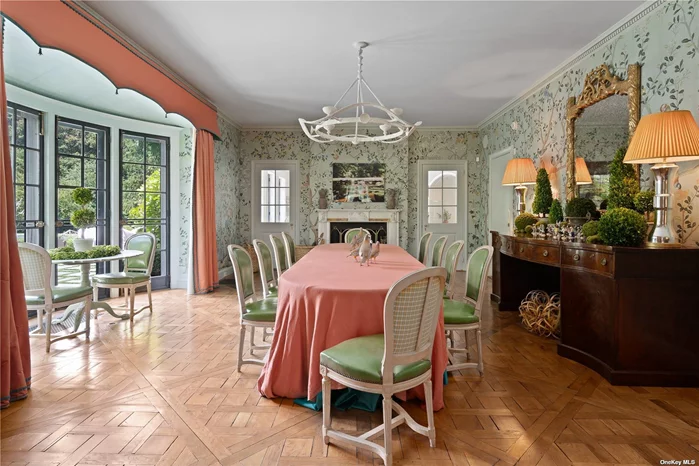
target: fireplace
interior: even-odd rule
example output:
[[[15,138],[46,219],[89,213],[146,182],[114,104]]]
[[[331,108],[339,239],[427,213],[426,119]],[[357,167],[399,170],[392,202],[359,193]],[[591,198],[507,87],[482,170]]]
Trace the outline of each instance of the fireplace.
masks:
[[[387,222],[330,222],[330,243],[342,243],[346,232],[351,229],[358,228],[362,228],[370,233],[372,242],[387,243]]]
[[[327,242],[341,242],[343,237],[342,233],[348,229],[360,227],[377,233],[379,241],[392,245],[400,245],[399,225],[400,221],[400,209],[360,209],[338,208],[336,209],[319,209],[317,227],[319,235]],[[372,232],[372,240],[376,237]]]

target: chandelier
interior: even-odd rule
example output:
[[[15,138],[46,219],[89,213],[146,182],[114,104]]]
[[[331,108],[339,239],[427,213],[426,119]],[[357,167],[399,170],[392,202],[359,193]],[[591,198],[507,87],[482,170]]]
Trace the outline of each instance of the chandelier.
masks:
[[[300,124],[306,135],[312,140],[319,143],[340,142],[349,142],[356,144],[363,142],[398,143],[408,138],[416,128],[421,125],[421,120],[412,125],[399,117],[404,111],[400,108],[387,108],[373,92],[364,78],[362,73],[363,51],[369,44],[365,42],[358,42],[353,45],[358,49],[358,73],[356,78],[333,106],[326,106],[321,109],[326,116],[311,122],[299,117]],[[342,107],[338,107],[343,99],[356,85],[356,102]],[[365,134],[360,134],[360,123],[364,129],[367,125],[376,125],[381,132],[375,135]],[[369,115],[366,109],[375,109],[386,114],[380,117]],[[364,102],[364,88],[369,92],[376,102]],[[354,109],[354,116],[339,116],[350,114]]]

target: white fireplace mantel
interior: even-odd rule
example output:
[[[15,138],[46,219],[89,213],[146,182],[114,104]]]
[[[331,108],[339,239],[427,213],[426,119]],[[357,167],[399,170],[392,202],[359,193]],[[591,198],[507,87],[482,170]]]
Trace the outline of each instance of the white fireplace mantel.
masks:
[[[340,222],[365,222],[369,223],[376,222],[385,222],[387,226],[386,230],[387,234],[386,240],[387,244],[399,245],[400,241],[399,234],[400,209],[317,209],[318,219],[318,235],[323,234],[323,238],[328,242],[330,241],[330,224]]]

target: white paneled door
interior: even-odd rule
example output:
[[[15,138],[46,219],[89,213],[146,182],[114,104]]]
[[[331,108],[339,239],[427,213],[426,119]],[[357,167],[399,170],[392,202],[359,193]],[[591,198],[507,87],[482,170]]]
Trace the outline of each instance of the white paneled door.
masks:
[[[418,240],[425,232],[432,232],[432,238],[430,248],[430,265],[432,262],[432,246],[437,239],[442,236],[447,236],[446,246],[457,240],[466,240],[467,220],[467,167],[465,161],[420,161],[418,165],[419,169],[419,211]],[[465,268],[465,252],[458,269]]]
[[[294,161],[253,161],[252,170],[252,224],[252,239],[260,239],[269,244],[269,234],[279,234],[283,231],[289,234],[298,242],[296,223],[298,207],[298,189],[297,181],[298,163]]]
[[[514,191],[512,186],[502,186],[502,181],[507,164],[513,157],[513,152],[512,148],[508,148],[491,155],[489,159],[489,230],[496,231],[505,234],[509,234],[512,232],[513,212],[513,201]],[[493,241],[489,231],[488,238],[489,244]]]

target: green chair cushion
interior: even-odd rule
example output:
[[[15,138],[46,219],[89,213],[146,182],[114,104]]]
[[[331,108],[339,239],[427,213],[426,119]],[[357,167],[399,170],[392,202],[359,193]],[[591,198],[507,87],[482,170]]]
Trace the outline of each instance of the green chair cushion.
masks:
[[[274,322],[276,317],[277,303],[277,298],[266,298],[246,305],[247,312],[243,315],[243,319],[245,320],[261,322]]]
[[[475,307],[468,303],[449,299],[444,299],[444,322],[446,325],[453,324],[471,324],[479,322],[479,317],[475,315]]]
[[[92,278],[93,283],[100,284],[114,285],[123,284],[134,284],[149,281],[150,276],[143,273],[135,272],[118,272],[116,273],[109,273],[94,275]]]
[[[52,288],[52,299],[54,303],[58,303],[92,295],[92,287],[88,286],[86,287],[82,287],[78,285],[71,286],[59,285],[59,286]],[[41,305],[45,304],[44,297],[43,295],[25,295],[27,305]]]
[[[277,287],[271,286],[268,289],[268,298],[275,297],[279,296],[278,295],[278,291]]]
[[[326,350],[321,353],[320,364],[340,374],[358,381],[379,384],[383,382],[381,374],[381,366],[384,350],[384,334],[358,337],[345,341]],[[406,365],[395,366],[393,377],[394,383],[398,383],[417,377],[430,370],[432,363],[428,360],[422,360]]]

